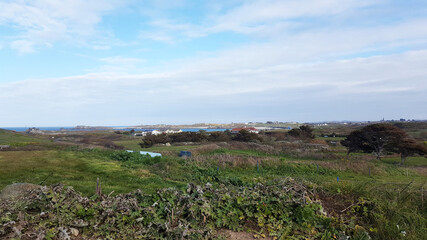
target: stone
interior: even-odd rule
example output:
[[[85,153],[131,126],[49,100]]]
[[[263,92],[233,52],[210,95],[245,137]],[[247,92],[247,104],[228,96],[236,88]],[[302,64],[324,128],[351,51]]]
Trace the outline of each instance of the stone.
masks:
[[[10,145],[0,145],[0,150],[1,150],[5,149],[10,148]]]
[[[79,230],[75,228],[70,228],[70,231],[72,235],[77,236],[79,235]]]
[[[3,200],[12,200],[21,198],[27,196],[29,192],[30,192],[34,190],[39,189],[42,187],[39,185],[27,183],[14,183],[16,184],[9,185],[4,188],[0,193],[0,199]]]

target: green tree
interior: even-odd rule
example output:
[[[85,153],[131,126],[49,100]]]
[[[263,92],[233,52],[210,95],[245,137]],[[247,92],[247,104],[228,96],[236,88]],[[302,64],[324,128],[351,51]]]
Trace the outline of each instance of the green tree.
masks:
[[[401,164],[404,165],[407,157],[412,156],[416,154],[421,155],[427,155],[427,148],[425,144],[417,142],[416,140],[412,138],[406,137],[397,143],[394,147],[394,152],[400,153],[401,157]]]
[[[143,138],[141,143],[138,144],[142,147],[140,148],[147,148],[151,147],[155,144],[160,144],[158,143],[164,144],[170,142],[170,138],[167,134],[163,133],[158,135],[156,135],[149,133]]]
[[[303,125],[298,128],[295,128],[289,131],[288,134],[289,135],[293,137],[299,138],[306,139],[314,138],[315,137],[313,133],[313,129],[308,125]]]
[[[244,129],[241,129],[233,138],[233,140],[238,141],[246,142],[255,141],[261,141],[260,136],[259,138],[258,134],[250,132]]]

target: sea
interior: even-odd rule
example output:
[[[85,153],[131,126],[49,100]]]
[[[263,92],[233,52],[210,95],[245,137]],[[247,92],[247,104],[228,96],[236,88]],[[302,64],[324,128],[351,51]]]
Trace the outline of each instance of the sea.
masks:
[[[44,131],[59,131],[62,129],[68,131],[84,131],[86,130],[84,129],[75,129],[75,127],[65,126],[59,127],[35,127],[37,128]],[[218,128],[213,129],[203,128],[182,128],[181,130],[184,132],[197,132],[201,130],[203,130],[207,132],[213,132],[224,131],[228,129]],[[140,129],[128,128],[124,126],[107,126],[105,127],[110,128],[114,130],[129,131],[133,129],[133,130],[138,131],[150,131],[155,129]],[[0,127],[0,129],[10,130],[18,132],[24,132],[31,127]],[[86,131],[91,131],[94,129],[88,129]]]

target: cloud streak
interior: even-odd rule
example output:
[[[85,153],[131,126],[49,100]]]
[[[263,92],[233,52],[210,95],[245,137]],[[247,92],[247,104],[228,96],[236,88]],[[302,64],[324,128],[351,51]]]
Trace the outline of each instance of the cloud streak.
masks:
[[[102,20],[102,16],[123,4],[115,0],[97,0],[93,1],[73,0],[56,1],[42,0],[29,1],[25,0],[23,1],[10,1],[0,2],[0,24],[10,24],[15,27],[18,34],[10,37],[16,38],[11,44],[12,48],[16,49],[22,53],[33,52],[36,46],[49,46],[54,43],[60,41],[73,41],[78,42],[94,36],[97,32],[96,25]]]
[[[402,54],[378,57],[360,58],[355,60],[337,61],[308,65],[278,65],[274,67],[237,71],[235,65],[221,71],[186,71],[139,75],[113,74],[92,74],[55,79],[46,79],[17,82],[0,85],[1,95],[0,99],[6,107],[2,117],[9,112],[15,112],[16,106],[25,106],[32,110],[28,113],[40,112],[51,116],[51,123],[62,122],[62,114],[66,114],[70,109],[96,112],[98,117],[104,120],[117,105],[130,111],[130,115],[134,115],[144,118],[145,111],[156,111],[150,108],[171,108],[181,106],[190,111],[200,108],[196,102],[205,102],[214,99],[226,99],[225,103],[220,100],[215,103],[227,108],[229,104],[242,110],[251,109],[255,99],[265,102],[264,98],[274,92],[274,103],[267,103],[277,107],[284,103],[294,102],[296,107],[287,109],[286,114],[276,114],[284,119],[288,113],[298,115],[300,108],[298,102],[315,102],[320,98],[326,105],[332,104],[338,99],[345,102],[358,101],[355,99],[375,98],[378,105],[385,106],[389,104],[387,95],[404,96],[400,101],[408,104],[414,100],[411,96],[418,96],[427,90],[424,83],[427,76],[427,69],[420,67],[427,65],[427,51],[415,51]],[[318,117],[325,119],[336,109],[323,108]],[[220,121],[227,121],[227,114],[218,109],[214,111]],[[369,119],[364,113],[364,107],[349,110]],[[259,113],[255,111],[245,116],[256,118]],[[149,121],[157,121],[155,116],[145,117]],[[226,102],[237,97],[237,102]],[[118,123],[105,121],[110,125]],[[28,103],[23,99],[33,99]],[[425,98],[420,102],[427,103]],[[58,116],[52,116],[55,111]],[[310,119],[297,119],[305,121]],[[249,97],[250,101],[243,98]],[[277,95],[278,90],[281,94]]]

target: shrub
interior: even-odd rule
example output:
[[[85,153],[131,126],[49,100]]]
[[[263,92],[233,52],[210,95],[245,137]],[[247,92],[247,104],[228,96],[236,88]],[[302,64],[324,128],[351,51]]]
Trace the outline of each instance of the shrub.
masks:
[[[288,134],[289,135],[293,137],[304,139],[311,139],[315,137],[313,133],[313,129],[308,125],[304,125],[297,128],[295,128],[289,131]]]
[[[122,162],[132,165],[133,164],[139,164],[152,165],[158,162],[162,159],[159,157],[152,157],[148,155],[143,155],[137,152],[131,152],[121,151],[119,152],[113,152],[110,156],[111,159]]]

